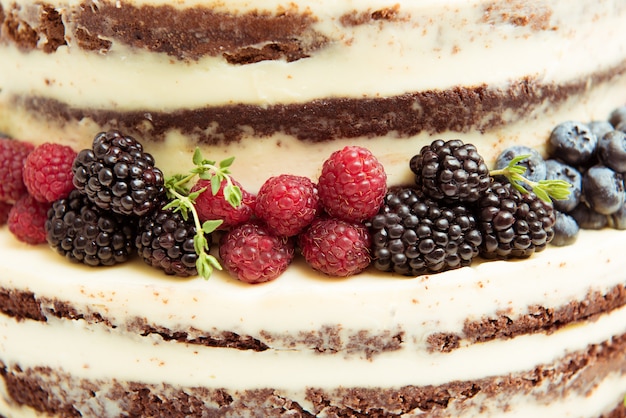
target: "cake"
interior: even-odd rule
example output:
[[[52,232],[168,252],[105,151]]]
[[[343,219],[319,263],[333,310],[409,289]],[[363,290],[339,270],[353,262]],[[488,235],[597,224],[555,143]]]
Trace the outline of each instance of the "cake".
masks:
[[[281,276],[264,284],[246,284],[218,270],[210,278],[166,276],[136,258],[107,268],[70,263],[45,246],[22,243],[3,225],[0,238],[0,416],[100,417],[115,416],[279,417],[401,417],[541,416],[626,418],[626,278],[622,246],[626,235],[615,219],[610,226],[581,230],[574,245],[550,247],[522,259],[474,259],[469,266],[415,276],[382,272],[372,267],[351,277],[332,277],[314,271],[298,255]],[[550,133],[562,121],[605,121],[626,99],[626,1],[380,1],[237,1],[0,1],[0,6],[0,131],[17,141],[70,145],[76,152],[90,147],[95,135],[116,130],[139,140],[167,176],[189,166],[196,148],[217,162],[235,156],[231,175],[253,194],[259,191],[267,178],[286,173],[317,180],[327,156],[349,145],[368,149],[384,167],[389,188],[414,184],[409,160],[435,139],[458,139],[476,146],[489,166],[511,145],[526,145],[547,156]]]

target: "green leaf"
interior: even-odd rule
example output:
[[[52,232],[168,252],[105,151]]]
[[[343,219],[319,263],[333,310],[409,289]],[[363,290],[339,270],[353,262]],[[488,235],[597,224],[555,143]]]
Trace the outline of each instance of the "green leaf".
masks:
[[[533,191],[537,196],[537,197],[545,202],[550,203],[551,201],[549,194],[544,189],[540,187],[537,187],[533,189]]]
[[[241,188],[237,186],[232,184],[228,184],[224,189],[224,197],[227,201],[233,208],[237,208],[241,204],[242,198],[242,193]]]
[[[221,169],[225,169],[230,167],[234,161],[235,157],[234,156],[220,161],[219,166]]]
[[[202,230],[205,234],[209,234],[215,231],[223,222],[223,220],[206,220],[202,225]]]
[[[194,151],[194,153],[192,159],[193,164],[197,166],[202,164],[203,158],[201,151],[199,147],[196,147]]]
[[[217,177],[219,176],[214,176],[210,179],[211,183],[211,190],[213,195],[216,196],[219,191],[221,184],[221,180]]]

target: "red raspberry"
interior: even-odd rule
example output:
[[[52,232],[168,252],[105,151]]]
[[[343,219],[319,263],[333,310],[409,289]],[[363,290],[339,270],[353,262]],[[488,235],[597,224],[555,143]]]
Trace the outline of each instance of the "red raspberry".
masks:
[[[19,198],[27,193],[26,185],[24,185],[22,173],[25,160],[27,156],[34,148],[33,144],[5,138],[0,138],[0,201],[12,203],[16,202]]]
[[[293,243],[290,239],[273,235],[262,225],[255,223],[246,223],[236,227],[223,236],[220,244],[219,253],[223,266],[229,271],[231,275],[244,282],[254,284],[270,281],[276,278],[284,272],[293,259],[294,253]]]
[[[51,206],[51,203],[37,201],[31,195],[25,195],[17,201],[9,213],[8,224],[9,230],[21,241],[34,245],[40,244],[46,242],[46,234],[45,225],[48,210]]]
[[[256,215],[264,221],[270,230],[276,235],[293,236],[300,232],[313,220],[319,209],[319,199],[316,186],[311,180],[305,177],[286,174],[269,178],[261,187],[257,196],[257,201],[255,211]]]
[[[362,222],[376,214],[381,206],[387,189],[386,182],[387,177],[382,165],[369,150],[356,146],[348,146],[343,149],[335,152],[324,162],[318,184],[319,194],[322,205],[331,216],[350,222]]]
[[[9,203],[3,202],[0,201],[0,225],[3,225],[7,223],[8,219],[9,213],[13,205]]]
[[[195,192],[203,188],[207,189],[199,195],[195,201],[195,206],[199,217],[202,223],[208,220],[224,220],[218,229],[223,230],[227,230],[248,221],[254,213],[255,201],[255,196],[244,190],[238,182],[233,181],[233,184],[239,187],[242,193],[242,200],[240,205],[235,208],[224,198],[224,188],[227,183],[223,180],[217,194],[212,195],[210,181],[201,179],[192,187],[191,192]]]
[[[43,202],[52,202],[67,197],[74,188],[72,181],[72,165],[77,154],[72,148],[58,144],[45,143],[36,147],[28,156],[25,161],[23,174],[24,182],[30,194],[37,200]]]
[[[338,219],[316,219],[305,232],[299,236],[299,244],[302,254],[309,265],[314,269],[331,276],[344,277],[359,273],[369,266],[371,260],[369,248],[370,248],[371,238],[367,228],[360,224],[346,222]]]

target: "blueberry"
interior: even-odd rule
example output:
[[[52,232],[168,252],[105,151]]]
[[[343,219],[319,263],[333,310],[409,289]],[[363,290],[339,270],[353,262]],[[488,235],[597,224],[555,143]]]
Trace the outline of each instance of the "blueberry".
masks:
[[[581,203],[568,214],[576,220],[580,228],[585,229],[598,230],[603,228],[607,226],[608,222],[608,217],[605,215],[599,214],[585,204],[585,203]]]
[[[537,182],[546,178],[546,167],[544,159],[538,151],[527,146],[517,145],[506,149],[496,158],[496,169],[501,169],[505,167],[516,157],[522,155],[531,155],[526,159],[523,160],[518,164],[527,168],[523,176],[532,181]]]
[[[555,234],[551,242],[552,245],[559,246],[565,246],[573,244],[577,239],[580,228],[575,219],[570,215],[557,211],[555,214],[555,219],[554,230]]]
[[[612,130],[599,139],[598,146],[598,155],[600,162],[617,172],[622,173],[626,172],[626,133],[616,130]]]
[[[626,105],[617,108],[610,114],[609,118],[609,122],[610,122],[612,126],[617,127],[620,123],[625,122],[626,122]]]
[[[548,144],[548,152],[552,158],[557,158],[573,166],[584,166],[589,162],[595,153],[597,142],[597,138],[587,125],[581,122],[567,121],[556,126],[551,133]]]
[[[625,198],[624,189],[624,184],[622,175],[605,166],[599,165],[595,165],[587,170],[583,176],[582,184],[582,188],[584,199],[594,211],[606,215],[616,212],[624,203]]]
[[[606,121],[592,121],[587,124],[589,128],[596,137],[598,141],[607,133],[614,130],[613,126],[610,122]]]
[[[551,159],[545,161],[546,167],[546,180],[564,180],[571,184],[570,193],[567,199],[557,200],[553,200],[553,205],[556,210],[563,212],[568,212],[574,209],[581,201],[582,187],[582,175],[577,169],[557,160]]]
[[[616,212],[610,215],[611,225],[614,228],[620,230],[625,230],[626,228],[626,204],[625,204]]]

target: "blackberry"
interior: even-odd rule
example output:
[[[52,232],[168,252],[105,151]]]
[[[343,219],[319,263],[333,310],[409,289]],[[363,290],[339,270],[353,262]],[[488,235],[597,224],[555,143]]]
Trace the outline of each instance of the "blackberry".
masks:
[[[186,221],[179,212],[172,209],[165,209],[161,207],[139,221],[139,225],[135,243],[139,256],[149,265],[162,270],[167,274],[182,277],[194,276],[198,274],[196,264],[198,257],[194,244],[194,237],[196,233],[194,222],[190,217]]]
[[[92,149],[83,150],[77,155],[72,168],[74,174],[73,183],[76,188],[87,195],[89,199],[102,209],[125,215],[131,215],[144,216],[153,210],[164,195],[164,179],[163,174],[155,165],[155,161],[151,155],[143,152],[143,146],[132,137],[123,135],[118,131],[113,130],[106,132],[102,132],[94,137]]]
[[[512,160],[517,157],[523,155],[528,155],[530,156],[517,164],[526,168],[523,176],[529,180],[536,182],[546,179],[546,164],[540,153],[536,150],[526,146],[518,145],[507,148],[497,157],[495,165],[497,170],[507,167]]]
[[[483,237],[483,241],[480,247],[480,254],[484,257],[490,259],[525,258],[543,250],[552,239],[554,234],[555,213],[552,205],[540,199],[532,192],[522,193],[516,189],[509,183],[494,182],[478,203],[477,211],[478,224]]]
[[[410,167],[415,175],[415,180],[418,187],[425,195],[433,199],[451,202],[475,202],[485,190],[489,187],[490,179],[489,169],[474,145],[466,144],[459,140],[452,140],[445,142],[441,140],[435,140],[431,145],[423,147],[418,155],[413,156],[410,162]]]
[[[574,166],[589,166],[595,155],[598,139],[588,126],[584,123],[573,121],[567,121],[556,126],[550,134],[548,145],[548,152],[551,157],[559,159],[568,164]]]
[[[133,243],[136,226],[132,218],[125,217],[101,210],[86,197],[77,190],[72,190],[68,197],[54,202],[48,213],[48,218],[45,224],[47,241],[52,248],[72,261],[86,264],[92,266],[108,266],[124,262],[129,258],[133,251]]]
[[[421,195],[416,189],[404,188],[390,191],[386,196],[382,207],[378,214],[373,217],[370,224],[373,265],[379,270],[414,276],[429,273],[433,273],[468,266],[478,254],[478,248],[481,243],[481,235],[477,228],[473,214],[464,206],[458,204],[446,206]]]

